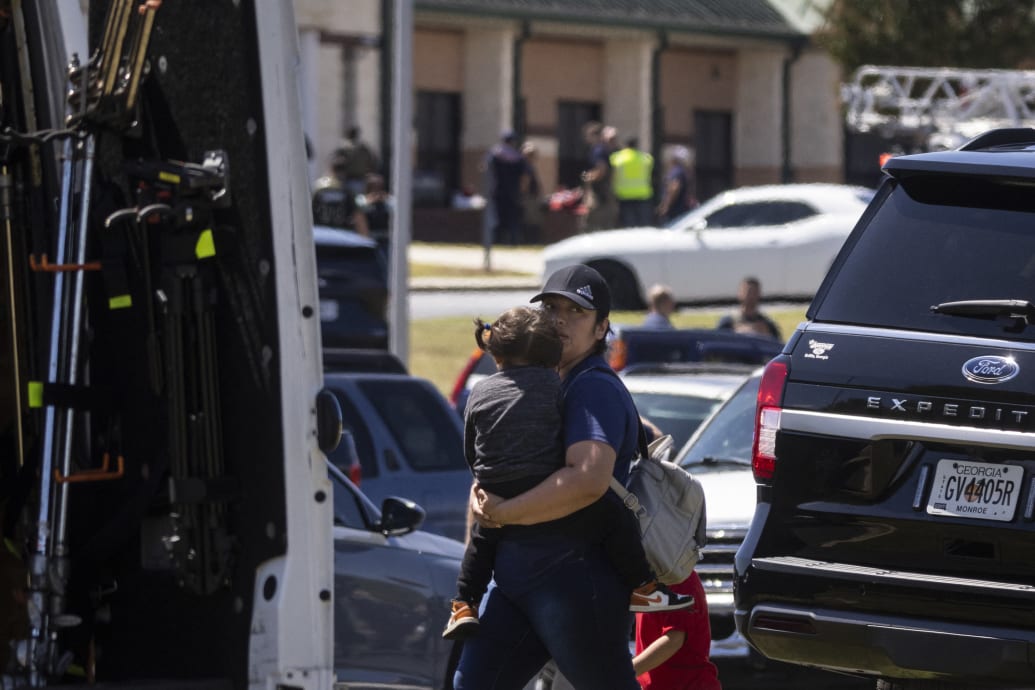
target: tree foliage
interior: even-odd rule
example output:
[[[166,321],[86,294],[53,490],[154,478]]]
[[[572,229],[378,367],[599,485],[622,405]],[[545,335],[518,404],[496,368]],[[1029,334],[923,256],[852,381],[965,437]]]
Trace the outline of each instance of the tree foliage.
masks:
[[[849,73],[864,64],[928,67],[950,67],[1024,69],[1035,67],[1035,0],[833,0],[824,12],[825,25],[814,37]]]

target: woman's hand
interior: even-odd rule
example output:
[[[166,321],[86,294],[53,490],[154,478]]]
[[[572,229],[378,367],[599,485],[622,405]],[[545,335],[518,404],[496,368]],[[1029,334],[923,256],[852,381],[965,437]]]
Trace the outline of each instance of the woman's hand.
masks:
[[[490,528],[497,528],[503,525],[494,518],[493,512],[504,500],[502,497],[485,491],[477,484],[472,485],[470,500],[470,507],[475,520],[480,526]]]

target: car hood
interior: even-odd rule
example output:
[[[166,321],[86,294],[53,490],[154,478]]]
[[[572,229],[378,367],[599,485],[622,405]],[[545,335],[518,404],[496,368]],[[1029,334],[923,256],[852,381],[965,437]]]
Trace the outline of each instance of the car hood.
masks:
[[[724,528],[747,528],[752,519],[756,503],[756,484],[750,468],[702,472],[694,472],[691,466],[692,475],[700,481],[704,489],[706,500],[706,520],[709,529]]]
[[[395,538],[397,543],[407,549],[427,554],[435,555],[459,561],[463,558],[465,547],[462,542],[422,530],[418,530]]]
[[[604,252],[612,255],[617,251],[631,251],[640,252],[645,248],[658,249],[657,241],[661,238],[670,235],[676,231],[651,227],[642,227],[617,230],[610,230],[578,235],[547,246],[543,253],[544,260],[549,261],[574,256],[592,256]]]

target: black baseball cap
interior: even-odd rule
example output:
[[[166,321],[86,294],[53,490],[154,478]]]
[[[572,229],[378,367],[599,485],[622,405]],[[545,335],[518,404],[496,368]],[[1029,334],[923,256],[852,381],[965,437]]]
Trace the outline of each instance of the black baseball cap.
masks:
[[[577,264],[559,269],[549,276],[540,293],[531,298],[530,302],[537,302],[549,295],[556,295],[568,298],[583,308],[598,311],[598,319],[606,318],[609,314],[611,306],[610,290],[604,278],[594,269],[585,265]]]

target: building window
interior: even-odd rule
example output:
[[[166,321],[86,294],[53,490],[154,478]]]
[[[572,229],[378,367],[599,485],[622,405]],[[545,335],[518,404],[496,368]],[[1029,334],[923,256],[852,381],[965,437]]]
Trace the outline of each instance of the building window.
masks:
[[[693,114],[693,125],[695,153],[694,171],[696,182],[696,198],[702,202],[732,187],[733,181],[732,119],[731,112],[695,110]]]
[[[589,150],[582,134],[582,127],[589,121],[600,121],[601,115],[600,103],[561,101],[558,104],[558,184],[568,188],[578,187],[581,183],[581,173],[588,168]]]
[[[412,195],[414,206],[446,206],[454,192],[459,188],[460,166],[461,97],[459,93],[449,92],[417,91],[415,121],[417,135],[417,145]]]

